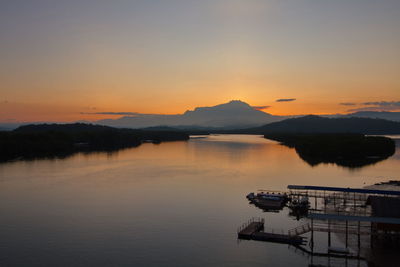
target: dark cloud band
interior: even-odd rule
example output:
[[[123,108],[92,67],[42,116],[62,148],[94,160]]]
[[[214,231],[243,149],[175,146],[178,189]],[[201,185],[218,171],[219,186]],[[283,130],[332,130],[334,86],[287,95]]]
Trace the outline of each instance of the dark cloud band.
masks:
[[[352,112],[369,111],[375,111],[379,112],[386,111],[396,111],[400,109],[400,107],[386,107],[373,106],[369,107],[365,107],[352,109],[347,110],[348,112]]]
[[[347,106],[355,106],[356,104],[357,103],[347,102],[342,102],[344,103],[340,103],[340,105]]]
[[[296,100],[296,98],[285,98],[281,99],[277,99],[276,102],[291,102]]]
[[[253,109],[260,110],[266,109],[272,107],[267,105],[266,105],[264,106],[252,106]]]
[[[400,107],[400,101],[380,101],[378,102],[367,102],[363,103],[363,105],[374,106],[387,107],[389,106]]]
[[[347,110],[350,112],[367,111],[393,111],[400,110],[400,101],[377,101],[375,102],[365,102],[361,104],[365,106],[365,107]]]

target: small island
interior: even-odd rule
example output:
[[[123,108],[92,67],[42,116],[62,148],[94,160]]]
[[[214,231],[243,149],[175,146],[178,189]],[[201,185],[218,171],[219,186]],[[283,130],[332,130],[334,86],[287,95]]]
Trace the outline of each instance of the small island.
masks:
[[[378,162],[392,156],[395,152],[395,142],[390,138],[379,136],[366,136],[362,134],[349,134],[345,133],[341,134],[285,134],[271,133],[263,135],[265,138],[277,141],[284,145],[295,149],[298,155],[305,161],[312,166],[322,163],[334,163],[340,166],[352,168],[360,167]]]
[[[0,132],[0,161],[7,161],[15,159],[27,159],[47,157],[65,157],[77,152],[106,151],[115,151],[119,149],[139,146],[144,142],[150,142],[157,144],[166,141],[170,141],[189,140],[189,135],[183,132],[167,131],[136,130],[132,129],[123,129],[104,126],[80,123],[72,124],[48,124],[30,125],[22,126],[12,131],[4,131]]]

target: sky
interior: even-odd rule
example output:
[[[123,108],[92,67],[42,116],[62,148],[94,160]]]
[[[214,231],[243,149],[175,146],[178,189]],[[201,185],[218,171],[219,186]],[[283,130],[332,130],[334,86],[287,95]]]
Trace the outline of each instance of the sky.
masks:
[[[43,0],[0,0],[0,122],[92,120],[117,117],[114,115],[89,115],[93,113],[130,112],[168,114],[179,114],[200,106],[211,106],[237,99],[276,115],[345,113],[360,110],[377,110],[400,111],[400,0],[141,0],[78,0],[61,1]]]

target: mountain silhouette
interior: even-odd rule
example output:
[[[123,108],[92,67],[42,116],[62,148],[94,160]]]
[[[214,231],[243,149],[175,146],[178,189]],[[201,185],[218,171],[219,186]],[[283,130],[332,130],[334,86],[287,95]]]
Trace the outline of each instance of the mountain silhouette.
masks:
[[[287,119],[282,121],[271,123],[260,127],[242,130],[243,132],[254,133],[333,133],[346,133],[375,134],[400,134],[400,122],[398,122],[380,119],[364,118],[353,117],[347,118],[326,118],[314,115],[308,115],[303,117]]]
[[[230,102],[209,107],[198,107],[193,110],[189,110],[181,114],[168,115],[162,114],[148,114],[134,113],[115,119],[106,119],[95,121],[76,121],[79,123],[91,123],[120,128],[136,128],[159,127],[173,127],[177,129],[206,130],[223,130],[242,129],[262,126],[269,123],[282,121],[289,118],[298,118],[305,115],[279,116],[270,114],[256,109],[244,102],[239,100],[232,100]],[[354,113],[344,114],[338,114],[322,115],[319,117],[330,118],[367,118],[382,119],[400,122],[400,112],[376,111],[359,111]],[[0,131],[7,131],[15,129],[20,126],[30,124],[56,123],[58,122],[45,122],[22,122],[0,123]]]
[[[260,126],[267,123],[279,121],[288,117],[276,116],[255,109],[248,104],[239,100],[232,100],[231,102],[209,107],[198,107],[193,110],[189,110],[182,114],[173,115],[151,114],[140,114],[132,116],[127,116],[117,119],[109,119],[97,121],[97,124],[105,125],[114,127],[135,128],[141,128],[159,126],[185,127],[190,128],[203,127],[230,129]]]
[[[380,111],[357,111],[359,112],[352,113],[345,115],[341,115],[344,117],[352,117],[373,118],[384,119],[389,120],[396,121],[400,122],[400,112],[396,112]]]

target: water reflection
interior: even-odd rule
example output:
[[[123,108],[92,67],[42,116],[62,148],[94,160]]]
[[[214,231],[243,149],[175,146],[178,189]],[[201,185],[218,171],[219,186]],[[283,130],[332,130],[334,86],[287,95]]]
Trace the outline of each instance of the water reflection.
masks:
[[[266,138],[278,141],[283,145],[294,149],[299,157],[313,167],[322,163],[329,164],[335,164],[338,166],[349,168],[360,168],[368,165],[372,165],[387,159],[395,154],[396,146],[396,141],[393,141],[393,136],[390,136],[392,139],[379,137],[368,137],[364,139],[361,135],[357,136],[351,135],[324,135],[296,136],[290,135],[286,136],[272,135],[266,135]]]
[[[393,155],[389,155],[384,157],[367,157],[355,159],[334,158],[330,158],[312,157],[306,155],[301,151],[297,149],[295,149],[299,157],[313,167],[318,165],[321,164],[335,164],[342,167],[351,168],[349,169],[361,168],[365,166],[372,165],[387,159]]]
[[[392,157],[375,165],[370,165],[355,171],[324,164],[312,168],[297,156],[294,150],[265,139],[260,136],[221,135],[181,142],[163,143],[159,145],[147,144],[109,154],[103,153],[77,154],[64,159],[9,162],[0,164],[0,254],[0,265],[13,266],[168,266],[172,264],[176,266],[264,266],[272,262],[277,266],[308,266],[308,258],[288,250],[286,245],[251,242],[236,243],[236,228],[250,217],[265,217],[268,228],[289,229],[303,222],[289,217],[287,213],[266,213],[254,206],[249,205],[244,196],[258,189],[284,190],[288,184],[303,184],[357,187],[382,181],[399,179],[400,161],[398,157]]]

